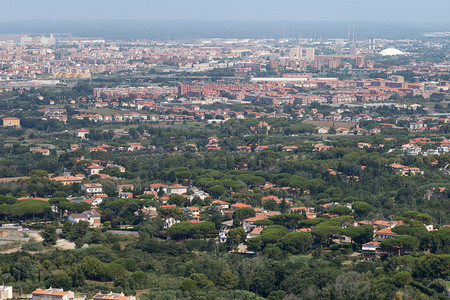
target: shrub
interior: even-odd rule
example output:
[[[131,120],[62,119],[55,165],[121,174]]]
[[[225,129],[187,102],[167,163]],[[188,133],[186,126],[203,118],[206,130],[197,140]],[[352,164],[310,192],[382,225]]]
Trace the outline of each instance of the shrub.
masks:
[[[43,250],[43,246],[42,242],[30,242],[22,245],[22,250],[27,251],[39,251]]]

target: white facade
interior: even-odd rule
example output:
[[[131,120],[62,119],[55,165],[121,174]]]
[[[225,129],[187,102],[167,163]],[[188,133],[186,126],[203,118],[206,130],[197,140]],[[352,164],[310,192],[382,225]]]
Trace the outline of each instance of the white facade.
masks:
[[[4,300],[13,298],[13,290],[12,286],[6,286],[2,285],[1,287],[0,285],[0,300]]]
[[[84,139],[86,139],[86,135],[90,133],[89,132],[88,130],[80,130],[78,131],[77,132],[77,137]]]
[[[101,193],[103,192],[102,185],[100,184],[82,184],[81,189],[86,191],[86,192],[90,194],[91,193]]]
[[[167,219],[164,222],[164,229],[168,229],[169,228],[175,224],[178,223],[180,223],[180,221],[175,219],[171,217]]]
[[[187,191],[187,187],[179,185],[175,185],[171,186],[168,186],[166,189],[168,194],[174,194],[181,195],[186,193]]]

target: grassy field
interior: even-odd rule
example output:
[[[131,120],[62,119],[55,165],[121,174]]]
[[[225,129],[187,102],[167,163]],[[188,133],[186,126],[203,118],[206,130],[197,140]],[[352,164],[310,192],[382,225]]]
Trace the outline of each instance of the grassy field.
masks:
[[[5,183],[14,181],[18,181],[20,179],[27,179],[31,177],[25,176],[22,177],[16,177],[4,178],[0,178],[0,183]]]
[[[344,122],[334,121],[321,121],[307,120],[309,121],[305,121],[305,123],[311,124],[318,127],[328,127],[330,128],[334,125],[335,128],[350,128],[355,126],[355,123]]]

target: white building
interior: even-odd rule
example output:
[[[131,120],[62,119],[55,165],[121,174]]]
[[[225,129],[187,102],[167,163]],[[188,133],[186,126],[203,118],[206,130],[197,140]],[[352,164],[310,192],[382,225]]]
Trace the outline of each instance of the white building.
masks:
[[[168,185],[166,189],[168,194],[176,194],[181,195],[187,193],[187,188],[188,187],[177,184],[174,184],[176,185],[169,186]]]
[[[12,286],[7,286],[4,285],[0,286],[0,300],[4,300],[13,298],[13,290]]]
[[[180,223],[180,221],[175,219],[171,217],[169,218],[167,218],[164,222],[164,229],[167,229],[174,225],[174,224],[179,223]]]
[[[397,49],[393,48],[389,48],[385,49],[378,53],[382,56],[391,56],[402,55],[406,54]]]
[[[434,149],[430,149],[428,150],[423,154],[426,155],[437,155],[439,154],[438,150]]]
[[[421,147],[411,147],[407,149],[407,154],[410,155],[417,155],[421,153]]]
[[[229,229],[224,229],[219,232],[218,239],[220,243],[225,243],[227,241],[227,237],[228,235]]]
[[[104,169],[104,167],[94,163],[92,164],[91,165],[87,167],[88,174],[91,175],[95,175],[100,173],[100,171]]]
[[[89,222],[90,226],[88,227],[92,228],[96,228],[101,227],[101,216],[99,212],[94,209],[93,209],[89,211],[85,211],[81,213],[76,213],[69,215],[68,220],[73,223],[77,223],[81,221],[85,221]]]
[[[78,129],[76,136],[83,139],[86,139],[86,135],[89,134],[89,131],[84,129],[80,129],[79,131]]]
[[[437,150],[439,154],[444,154],[449,152],[449,147],[445,146],[441,146],[437,147]]]
[[[202,200],[210,196],[209,194],[200,189],[194,188],[190,190],[194,193],[192,195],[188,195],[187,197],[190,201],[194,200],[192,199],[197,196],[198,197]]]
[[[86,192],[90,194],[93,193],[103,193],[102,184],[98,183],[93,183],[91,184],[85,183],[81,185],[81,189],[86,191]]]

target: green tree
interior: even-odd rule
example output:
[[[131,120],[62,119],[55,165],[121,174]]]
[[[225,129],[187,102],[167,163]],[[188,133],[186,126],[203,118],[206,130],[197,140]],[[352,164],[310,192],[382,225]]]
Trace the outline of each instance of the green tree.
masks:
[[[190,278],[187,278],[183,280],[180,286],[180,289],[184,291],[188,292],[191,294],[195,294],[193,293],[197,292],[198,288],[195,281],[194,280]]]
[[[222,185],[214,185],[208,189],[209,193],[211,193],[212,196],[218,198],[223,195],[227,192],[227,189]]]
[[[197,288],[201,290],[204,289],[208,289],[214,287],[214,283],[210,280],[208,278],[205,274],[199,273],[192,273],[189,278],[193,280],[194,281]]]
[[[273,222],[276,225],[281,225],[289,229],[295,229],[299,227],[299,221],[305,218],[300,214],[292,214],[282,213],[284,214],[280,214],[269,217],[269,220]]]
[[[296,254],[304,253],[312,247],[313,240],[312,236],[306,232],[293,232],[285,235],[279,240],[278,245],[281,249],[291,253]]]
[[[218,285],[223,289],[228,290],[233,290],[238,286],[239,282],[239,276],[235,275],[229,270],[226,270],[221,273],[218,281]]]
[[[320,243],[323,243],[328,244],[330,238],[334,235],[340,232],[340,227],[336,226],[325,225],[323,226],[318,226],[314,227],[311,231],[312,235],[318,239]]]
[[[132,273],[131,277],[141,289],[145,287],[148,281],[148,277],[146,273],[142,271],[137,271],[133,273]]]
[[[168,199],[169,204],[174,204],[178,206],[188,206],[189,202],[186,198],[180,195],[173,195]]]
[[[415,237],[407,235],[401,235],[382,241],[380,244],[381,247],[386,249],[395,250],[396,248],[400,248],[406,251],[415,249],[419,244],[419,240]]]
[[[158,212],[159,216],[164,219],[165,218],[169,218],[171,217],[175,219],[176,220],[181,220],[182,218],[182,213],[181,209],[174,207],[170,207],[168,208],[161,208]]]
[[[84,244],[84,239],[81,237],[79,237],[75,239],[74,244],[75,242],[75,247],[78,248],[82,248]]]
[[[289,231],[286,227],[279,225],[272,225],[263,229],[260,236],[263,247],[264,247],[269,244],[274,244],[278,242],[282,237],[289,233]]]
[[[402,287],[407,285],[412,281],[412,277],[410,273],[406,271],[401,271],[403,272],[399,272],[393,276],[392,281],[393,279],[394,284],[398,286],[398,287]]]
[[[246,233],[244,229],[242,227],[238,227],[236,228],[230,229],[227,236],[227,244],[229,248],[233,248],[238,246],[239,244],[244,242],[246,237]]]
[[[362,226],[355,226],[347,227],[342,230],[342,234],[350,238],[352,243],[355,242],[362,244],[373,240],[373,229],[371,225],[364,225]]]
[[[68,221],[67,221],[65,222],[64,223],[62,229],[61,237],[65,239],[70,239],[72,233],[73,227],[73,226],[72,222]]]
[[[23,281],[28,279],[32,279],[36,274],[38,271],[36,264],[30,257],[26,256],[22,257],[20,257],[17,261],[13,262],[10,273],[14,277],[16,281]]]
[[[263,253],[267,258],[277,260],[281,259],[283,256],[283,251],[279,248],[281,247],[276,246],[273,244],[268,244],[264,249]]]
[[[85,236],[88,230],[90,223],[87,221],[79,221],[79,222],[74,224],[71,231],[70,238],[71,241],[75,241],[78,239],[83,239]]]
[[[373,207],[369,204],[365,202],[359,201],[353,203],[352,208],[353,208],[356,215],[361,218],[362,217],[367,216],[373,209]]]
[[[105,267],[103,271],[105,274],[107,276],[112,279],[116,279],[120,277],[121,276],[125,275],[126,271],[125,267],[121,264],[114,262],[107,264],[103,267]]]
[[[80,266],[82,271],[86,278],[86,279],[95,280],[99,280],[102,278],[102,274],[104,273],[105,264],[99,260],[100,259],[93,257],[87,256],[86,255],[81,262]]]
[[[235,227],[239,227],[241,223],[241,221],[248,218],[253,217],[257,214],[256,213],[254,209],[250,207],[244,207],[236,210],[233,214],[233,226]]]
[[[330,208],[328,211],[331,213],[341,215],[339,216],[346,215],[350,215],[352,214],[352,210],[347,207],[343,206],[337,206]]]
[[[41,233],[42,238],[44,239],[43,244],[47,246],[54,245],[56,244],[57,240],[57,238],[56,227],[52,225],[48,225]]]
[[[57,286],[58,288],[62,288],[65,290],[69,290],[73,287],[72,278],[65,272],[57,272],[59,273],[54,273],[45,281],[47,286]]]

